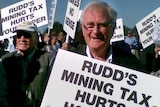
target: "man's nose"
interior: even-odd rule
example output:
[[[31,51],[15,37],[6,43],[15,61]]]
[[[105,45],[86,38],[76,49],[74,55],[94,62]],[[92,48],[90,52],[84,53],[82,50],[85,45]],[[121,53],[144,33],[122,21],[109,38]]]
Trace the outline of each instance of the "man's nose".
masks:
[[[95,25],[93,31],[95,34],[99,33],[100,31],[100,29],[98,25]]]

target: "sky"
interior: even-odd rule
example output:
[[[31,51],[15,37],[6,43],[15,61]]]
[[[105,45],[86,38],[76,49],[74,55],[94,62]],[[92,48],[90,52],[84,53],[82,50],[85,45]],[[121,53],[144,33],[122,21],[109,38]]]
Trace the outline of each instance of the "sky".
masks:
[[[123,24],[128,27],[130,28],[134,28],[136,24],[137,23],[160,6],[160,0],[100,0],[106,2],[117,11],[118,15],[118,18],[122,18],[123,20]],[[57,0],[57,4],[55,16],[54,21],[58,21],[63,24],[64,23],[64,19],[66,12],[66,11],[68,0]],[[22,0],[1,0],[0,3],[0,8],[2,8],[6,7],[10,5],[18,2]],[[83,9],[85,5],[94,0],[81,0],[81,4],[80,9],[81,10]],[[50,10],[51,0],[46,0],[47,8],[47,12],[49,16]],[[43,31],[43,30],[47,28],[47,26],[42,26],[40,29],[42,33]]]

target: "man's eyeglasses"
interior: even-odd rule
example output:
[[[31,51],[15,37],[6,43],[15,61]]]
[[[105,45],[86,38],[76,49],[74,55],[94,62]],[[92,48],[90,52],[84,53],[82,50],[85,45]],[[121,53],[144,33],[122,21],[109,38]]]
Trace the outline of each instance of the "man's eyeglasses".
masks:
[[[31,36],[31,33],[23,31],[17,31],[17,35],[15,36],[18,38],[22,38],[20,37],[24,36],[24,38],[31,38],[32,34]]]
[[[110,26],[114,26],[115,24],[115,22],[112,22],[108,23],[103,23],[97,24],[98,29],[101,30],[105,29]],[[84,24],[83,23],[84,28],[88,31],[93,31],[96,25],[93,23],[91,23],[86,25]]]

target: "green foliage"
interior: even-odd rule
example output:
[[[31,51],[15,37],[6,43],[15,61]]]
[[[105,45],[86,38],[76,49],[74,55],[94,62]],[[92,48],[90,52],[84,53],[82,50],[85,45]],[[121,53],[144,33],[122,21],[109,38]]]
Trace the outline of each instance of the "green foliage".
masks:
[[[50,32],[55,31],[57,35],[60,31],[64,30],[63,29],[63,25],[59,22],[54,22],[53,27],[53,29],[50,29]],[[44,34],[48,32],[48,27],[44,32]]]
[[[55,22],[53,25],[53,29],[51,29],[57,33],[55,34],[57,34],[64,29],[63,28],[63,27],[61,23],[59,22]]]

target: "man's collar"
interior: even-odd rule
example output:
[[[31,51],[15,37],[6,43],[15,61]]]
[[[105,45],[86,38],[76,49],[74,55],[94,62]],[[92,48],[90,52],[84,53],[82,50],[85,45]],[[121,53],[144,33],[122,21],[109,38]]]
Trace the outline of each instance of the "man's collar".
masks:
[[[36,50],[37,49],[34,49],[31,54],[30,53],[27,57],[29,60],[30,62],[32,58]],[[23,57],[21,54],[21,52],[22,51],[18,50],[16,55],[18,56],[22,56]]]
[[[109,51],[107,55],[106,62],[111,62],[112,60],[112,49],[110,45],[109,50]],[[89,49],[88,45],[87,44],[86,52],[87,56],[91,58],[93,58],[93,57],[90,52]]]

